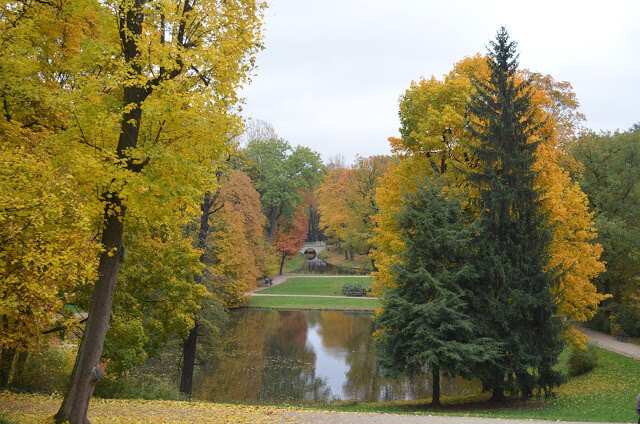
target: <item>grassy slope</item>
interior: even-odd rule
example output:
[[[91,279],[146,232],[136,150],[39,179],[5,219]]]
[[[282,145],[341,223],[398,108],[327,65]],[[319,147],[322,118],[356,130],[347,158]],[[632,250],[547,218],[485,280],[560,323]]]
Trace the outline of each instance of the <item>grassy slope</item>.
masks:
[[[358,405],[331,409],[346,411],[392,412],[399,413],[425,414],[436,413],[490,417],[581,421],[634,422],[639,418],[635,413],[635,399],[640,390],[640,382],[637,378],[640,374],[640,361],[598,348],[600,355],[599,365],[592,371],[581,376],[570,378],[568,382],[555,390],[555,396],[549,400],[533,400],[526,403],[517,402],[507,406],[495,407],[491,404],[485,402],[487,395],[464,399],[443,399],[445,406],[435,410],[428,407],[429,400],[412,402],[395,402]],[[567,352],[561,356],[560,368],[566,371]],[[477,403],[463,405],[454,405],[458,402],[477,400]]]
[[[328,295],[343,296],[342,287],[346,282],[363,281],[373,282],[372,278],[364,277],[329,277],[325,278],[319,277],[294,277],[288,279],[283,283],[274,287],[260,291],[260,293],[271,294],[287,294],[310,295]]]
[[[357,298],[333,298],[295,297],[252,297],[249,302],[248,307],[270,308],[312,309],[361,310],[373,310],[381,305],[377,299]]]
[[[370,272],[372,269],[371,258],[367,255],[355,255],[353,262],[344,258],[344,253],[338,251],[337,247],[333,246],[329,246],[328,248],[318,253],[318,257],[328,263],[347,268],[359,268],[364,269]]]
[[[295,256],[289,257],[286,259],[283,268],[283,273],[290,273],[299,270],[303,265],[305,261],[305,257],[302,253],[298,252]]]

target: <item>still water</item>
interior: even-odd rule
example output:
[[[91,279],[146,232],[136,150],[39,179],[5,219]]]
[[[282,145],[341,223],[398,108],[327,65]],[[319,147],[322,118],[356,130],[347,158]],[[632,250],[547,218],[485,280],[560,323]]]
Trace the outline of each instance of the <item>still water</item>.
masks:
[[[366,402],[396,400],[409,400],[430,397],[431,387],[428,374],[410,379],[391,379],[382,377],[377,368],[373,337],[374,326],[371,314],[325,311],[240,310],[233,313],[228,327],[223,335],[223,350],[203,361],[194,377],[193,395],[194,399],[264,402],[326,402],[355,399]],[[442,378],[441,389],[443,395],[463,395],[479,392],[479,383],[457,378]]]

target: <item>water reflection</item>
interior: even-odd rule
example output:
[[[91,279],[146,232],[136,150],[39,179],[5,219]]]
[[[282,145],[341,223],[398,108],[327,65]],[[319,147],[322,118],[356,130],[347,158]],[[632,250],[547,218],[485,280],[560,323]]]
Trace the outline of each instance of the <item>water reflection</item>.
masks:
[[[193,395],[195,399],[269,402],[324,401],[355,399],[362,401],[406,400],[430,397],[431,389],[428,374],[411,379],[390,379],[381,377],[377,371],[372,333],[374,329],[370,314],[321,311],[309,311],[243,310],[233,312],[231,322],[224,336],[224,350],[205,359],[198,370],[194,382]],[[479,384],[461,379],[445,379],[442,383],[442,395],[470,394],[480,390]]]

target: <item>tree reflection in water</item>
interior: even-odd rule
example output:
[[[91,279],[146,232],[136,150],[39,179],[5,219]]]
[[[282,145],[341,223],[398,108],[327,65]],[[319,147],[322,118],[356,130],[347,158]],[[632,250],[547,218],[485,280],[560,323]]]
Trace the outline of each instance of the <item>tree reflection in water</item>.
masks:
[[[279,401],[300,402],[309,401],[314,402],[353,399],[362,401],[407,400],[431,397],[431,389],[428,373],[408,379],[391,379],[382,377],[377,369],[373,336],[374,327],[371,314],[321,311],[242,310],[233,312],[229,325],[222,337],[221,350],[204,355],[194,377],[193,397],[197,399],[269,402]],[[442,378],[442,392],[443,396],[475,393],[480,390],[480,382]]]

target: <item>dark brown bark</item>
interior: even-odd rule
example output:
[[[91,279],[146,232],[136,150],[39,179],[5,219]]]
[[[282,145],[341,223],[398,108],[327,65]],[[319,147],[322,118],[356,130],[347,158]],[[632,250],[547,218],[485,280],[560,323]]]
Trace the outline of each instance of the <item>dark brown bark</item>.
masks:
[[[19,352],[17,358],[13,372],[13,374],[11,380],[13,381],[24,373],[26,365],[26,361],[28,356],[28,352],[24,351],[23,352]]]
[[[187,338],[183,344],[183,362],[180,385],[180,392],[186,394],[190,400],[191,399],[193,376],[197,343],[198,327],[197,322],[192,329],[191,329]]]
[[[16,351],[15,349],[4,349],[0,358],[0,387],[5,387],[8,385],[13,365],[13,362]]]
[[[101,242],[104,249],[99,258],[98,277],[95,283],[88,317],[67,392],[55,419],[57,423],[68,421],[72,424],[85,424],[89,422],[86,417],[89,404],[95,385],[103,374],[98,366],[102,353],[123,253],[122,241],[124,229],[123,224],[126,208],[121,199],[119,190],[126,181],[113,181],[113,188],[103,193],[104,211],[104,225]],[[137,146],[142,111],[139,106],[150,93],[150,87],[124,86],[123,99],[125,108],[121,120],[121,130],[117,147],[117,154],[129,171],[140,172],[145,163],[135,163],[126,153]],[[144,0],[134,0],[134,4],[125,10],[120,10],[120,33],[125,61],[130,65],[132,78],[142,74],[141,64],[136,60],[139,53],[135,38],[142,33]]]
[[[88,423],[86,416],[90,399],[97,381],[102,377],[102,373],[98,367],[106,334],[121,261],[122,249],[123,225],[122,220],[124,216],[125,208],[121,206],[120,212],[113,211],[115,201],[119,202],[119,198],[115,196],[105,206],[106,223],[102,236],[102,243],[105,250],[100,256],[98,272],[98,278],[94,286],[90,310],[70,381],[69,387],[62,404],[55,418],[58,423],[68,421],[72,424],[81,424]]]
[[[283,271],[283,267],[285,260],[286,256],[283,254],[281,259],[279,275],[282,275]]]
[[[432,371],[432,399],[431,406],[440,406],[440,369],[436,367]]]
[[[193,375],[197,345],[197,320],[183,344],[183,360],[180,384],[180,392],[185,394],[191,398]],[[206,246],[206,242],[210,228],[209,219],[210,215],[216,212],[220,208],[212,209],[219,196],[220,191],[219,188],[214,196],[209,192],[205,193],[201,207],[202,212],[198,237],[198,248],[203,252],[200,257],[200,261],[204,263],[205,257],[204,250]],[[202,280],[202,275],[200,274],[195,277],[195,283],[199,284]]]

